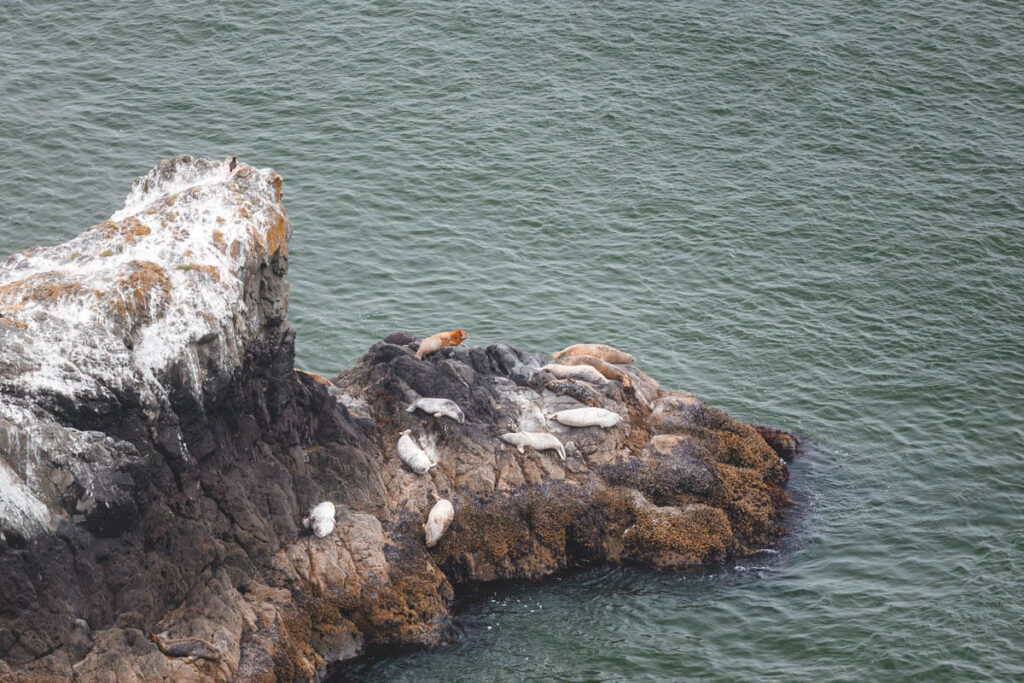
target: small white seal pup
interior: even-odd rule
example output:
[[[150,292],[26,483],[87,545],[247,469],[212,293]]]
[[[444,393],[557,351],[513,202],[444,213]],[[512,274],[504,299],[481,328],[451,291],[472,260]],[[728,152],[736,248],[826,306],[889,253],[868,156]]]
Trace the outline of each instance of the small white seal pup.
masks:
[[[461,423],[465,423],[465,417],[463,412],[459,406],[453,401],[442,398],[420,398],[415,401],[407,408],[407,412],[412,413],[418,409],[432,415],[436,418],[447,416]]]
[[[549,372],[559,379],[579,379],[597,384],[607,384],[608,380],[595,368],[589,365],[577,365],[549,364],[542,367],[541,369]]]
[[[429,512],[427,521],[424,525],[426,544],[428,548],[435,546],[446,531],[453,520],[454,514],[454,509],[452,503],[445,499],[438,497],[436,502]]]
[[[565,356],[572,356],[587,355],[597,357],[610,363],[627,364],[633,363],[636,359],[632,355],[605,344],[575,344],[553,354],[553,360],[558,360]]]
[[[432,460],[424,449],[418,445],[410,435],[411,430],[405,430],[398,441],[397,446],[397,453],[400,460],[416,474],[425,474],[438,463],[432,461]]]
[[[335,524],[335,506],[330,502],[325,501],[311,508],[307,517],[303,519],[302,523],[305,528],[311,528],[315,536],[322,539],[333,531]]]
[[[525,452],[524,447],[528,446],[538,451],[545,450],[556,450],[563,461],[566,457],[565,448],[558,437],[553,434],[545,432],[512,432],[501,435],[502,440],[516,447],[521,454]]]
[[[562,424],[575,427],[599,426],[605,428],[611,428],[618,424],[622,418],[619,414],[603,408],[586,407],[566,410],[554,413],[551,417]]]

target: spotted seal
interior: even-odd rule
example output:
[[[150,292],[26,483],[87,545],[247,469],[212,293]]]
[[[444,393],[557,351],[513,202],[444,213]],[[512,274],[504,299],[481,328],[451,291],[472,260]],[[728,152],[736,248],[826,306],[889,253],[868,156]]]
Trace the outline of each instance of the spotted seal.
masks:
[[[572,356],[587,355],[597,357],[610,363],[631,364],[636,360],[634,356],[604,344],[575,344],[552,354],[553,360],[559,360],[565,356]]]
[[[520,453],[525,453],[524,447],[528,446],[538,451],[545,450],[556,450],[561,459],[565,461],[566,455],[564,446],[555,434],[543,432],[510,432],[501,435],[502,440],[516,447]]]
[[[197,659],[204,659],[216,662],[221,661],[221,655],[218,649],[209,643],[200,639],[192,638],[169,638],[150,632],[149,637],[163,654],[169,657],[186,657],[189,664]]]
[[[560,362],[562,365],[579,366],[589,365],[599,372],[603,376],[608,379],[620,381],[624,387],[632,387],[633,384],[632,380],[625,371],[602,359],[594,356],[584,355],[570,356],[562,358]]]
[[[449,417],[461,423],[465,423],[465,417],[463,412],[459,406],[455,402],[448,399],[440,398],[420,398],[413,402],[406,410],[409,413],[413,413],[418,409],[432,415],[436,418],[443,417]]]
[[[560,379],[579,379],[597,384],[607,384],[607,379],[596,370],[593,366],[584,365],[547,364],[540,369],[550,373]]]
[[[549,381],[545,384],[545,388],[558,395],[565,395],[594,408],[600,405],[597,391],[587,384],[571,379],[558,379]]]

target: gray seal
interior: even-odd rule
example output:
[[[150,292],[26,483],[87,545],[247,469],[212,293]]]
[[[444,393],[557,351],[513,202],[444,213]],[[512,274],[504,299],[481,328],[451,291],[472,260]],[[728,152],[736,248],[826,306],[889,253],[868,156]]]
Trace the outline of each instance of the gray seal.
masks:
[[[418,409],[432,415],[436,418],[443,417],[449,417],[461,423],[465,423],[465,417],[463,411],[455,402],[448,399],[440,398],[420,398],[415,401],[407,408],[407,412],[413,413]]]

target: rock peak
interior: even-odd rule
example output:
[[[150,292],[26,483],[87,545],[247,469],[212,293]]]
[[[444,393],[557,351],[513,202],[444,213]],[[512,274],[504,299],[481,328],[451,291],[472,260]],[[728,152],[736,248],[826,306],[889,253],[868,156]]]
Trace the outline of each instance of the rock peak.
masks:
[[[199,392],[204,371],[197,363],[196,345],[216,343],[222,346],[217,356],[221,371],[238,364],[243,349],[270,320],[283,321],[288,303],[285,296],[269,311],[245,295],[267,265],[278,278],[285,273],[291,225],[281,203],[281,178],[271,170],[243,166],[231,174],[226,163],[183,156],[163,161],[134,183],[121,211],[66,244],[28,249],[11,256],[0,267],[0,342],[7,350],[2,386],[22,393],[47,392],[84,400],[102,395],[106,387],[157,383],[172,362],[189,366],[193,392]]]
[[[65,244],[31,248],[10,256],[0,266],[0,474],[0,517],[7,529],[30,535],[53,527],[57,495],[51,482],[40,481],[37,474],[47,469],[49,456],[75,461],[96,445],[95,425],[80,415],[119,411],[125,402],[138,406],[151,417],[168,412],[172,395],[187,396],[200,405],[211,387],[222,386],[241,366],[248,347],[284,323],[287,309],[287,244],[292,228],[281,202],[282,179],[273,170],[242,166],[230,173],[227,163],[183,156],[163,161],[134,183],[122,210]]]

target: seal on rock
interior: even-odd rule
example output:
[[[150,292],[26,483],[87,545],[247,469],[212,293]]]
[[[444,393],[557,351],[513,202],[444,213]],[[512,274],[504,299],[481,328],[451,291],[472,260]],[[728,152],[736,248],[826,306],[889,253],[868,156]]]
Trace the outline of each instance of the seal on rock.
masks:
[[[571,379],[558,379],[549,381],[545,384],[545,388],[558,395],[565,395],[594,408],[600,405],[597,391],[587,384]]]
[[[413,402],[407,409],[407,413],[413,413],[418,409],[432,415],[436,418],[447,416],[461,423],[465,423],[465,417],[463,411],[455,402],[448,399],[440,398],[420,398]]]
[[[618,424],[622,419],[621,415],[612,411],[602,408],[587,407],[566,410],[554,413],[551,417],[562,424],[574,427],[580,427],[597,426],[605,428],[611,428]]]
[[[596,356],[582,355],[576,356],[567,356],[561,359],[560,364],[574,366],[587,365],[591,366],[607,379],[620,381],[625,388],[632,387],[633,382],[626,372],[616,367],[612,364]]]
[[[545,450],[556,450],[561,459],[565,461],[566,455],[564,446],[555,434],[543,432],[512,432],[501,435],[502,440],[516,447],[520,453],[525,453],[524,447],[528,446],[538,451]]]
[[[446,346],[457,346],[469,337],[465,330],[458,329],[453,331],[440,332],[426,338],[421,342],[415,355],[419,361],[425,356],[436,352]]]
[[[580,379],[597,384],[606,384],[607,380],[599,371],[592,366],[586,365],[547,364],[540,369],[550,373],[560,379]]]
[[[420,446],[416,442],[410,435],[411,430],[404,430],[397,444],[397,453],[400,460],[415,473],[420,475],[425,474],[433,467],[437,465],[429,456],[425,450]]]
[[[204,659],[217,662],[221,660],[221,655],[217,648],[203,640],[192,638],[169,638],[150,632],[149,639],[154,642],[160,651],[168,657],[186,657],[189,664],[197,659]]]
[[[429,512],[427,521],[424,526],[426,545],[429,548],[434,547],[448,528],[452,521],[454,516],[454,508],[451,501],[438,497],[436,502]]]
[[[328,535],[333,531],[335,524],[335,506],[330,502],[325,501],[311,508],[307,517],[303,519],[302,523],[305,528],[311,528],[316,537],[322,538]]]
[[[597,357],[610,363],[631,364],[636,360],[634,356],[604,344],[575,344],[553,354],[552,355],[553,360],[559,360],[565,356],[572,356],[587,355]]]

